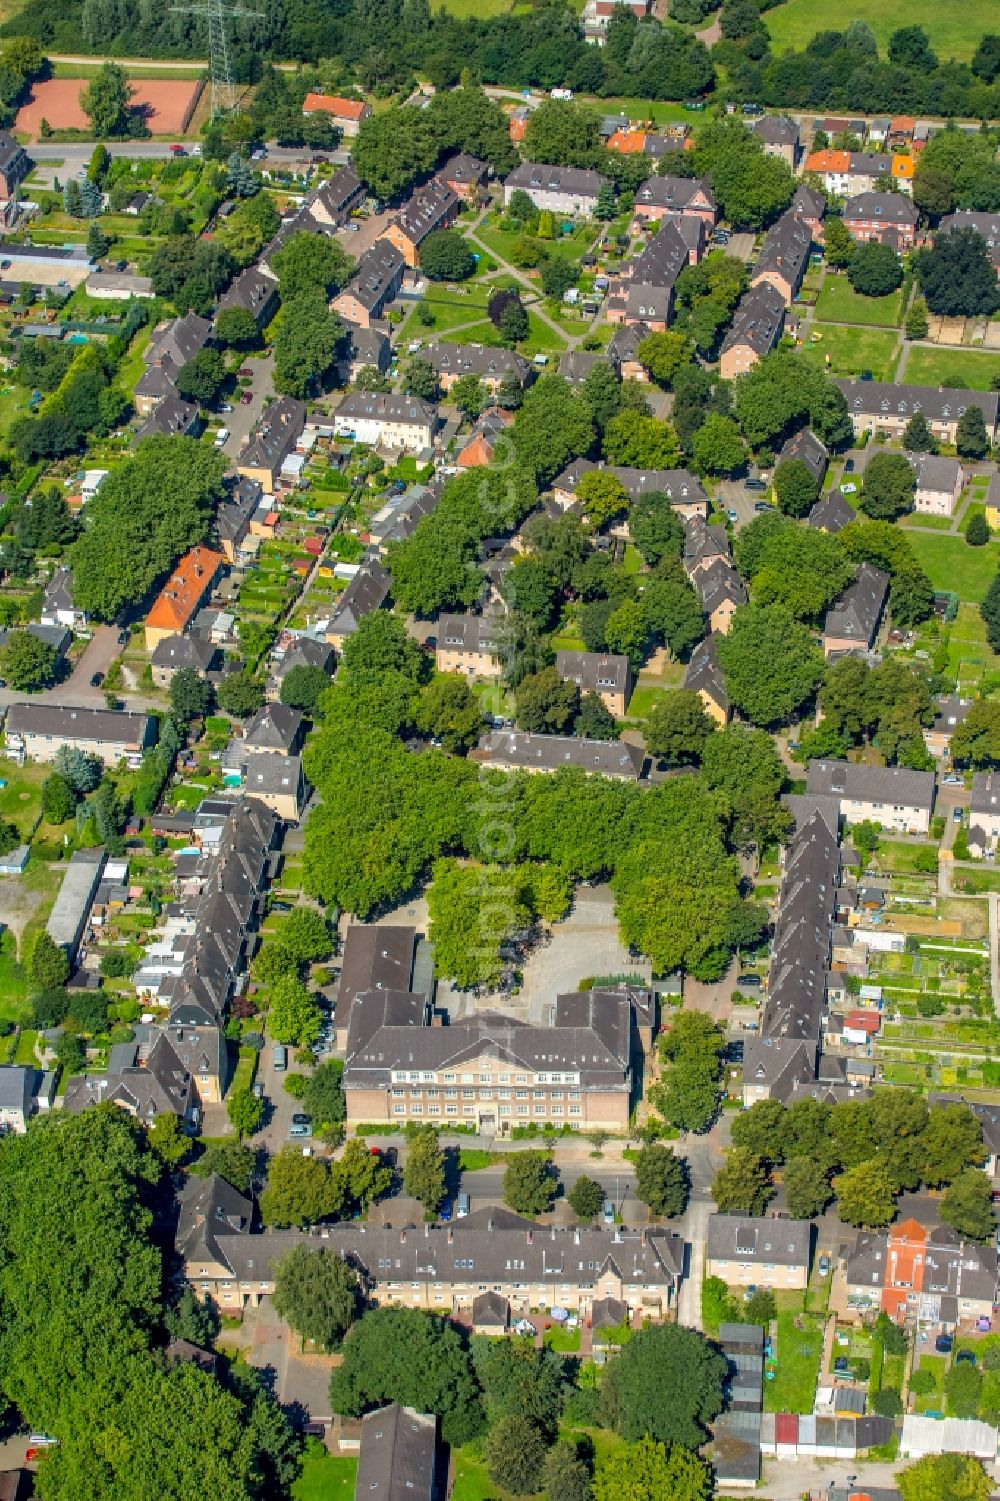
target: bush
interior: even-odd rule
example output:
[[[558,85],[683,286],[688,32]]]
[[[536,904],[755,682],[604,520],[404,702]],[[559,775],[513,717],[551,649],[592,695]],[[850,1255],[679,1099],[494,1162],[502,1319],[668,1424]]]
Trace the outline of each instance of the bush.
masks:
[[[876,1414],[890,1418],[897,1418],[902,1412],[902,1402],[900,1392],[893,1388],[883,1388],[870,1396],[870,1406]]]

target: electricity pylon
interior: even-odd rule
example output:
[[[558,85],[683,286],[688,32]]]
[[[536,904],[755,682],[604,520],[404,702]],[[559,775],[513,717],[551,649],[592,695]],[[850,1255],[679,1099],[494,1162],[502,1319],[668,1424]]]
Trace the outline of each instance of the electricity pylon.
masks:
[[[170,6],[173,12],[204,16],[208,21],[211,82],[211,115],[213,119],[220,114],[232,113],[238,111],[238,100],[231,73],[226,28],[227,21],[242,18],[263,18],[263,12],[250,10],[238,4],[227,4],[225,0],[203,0],[203,3]]]

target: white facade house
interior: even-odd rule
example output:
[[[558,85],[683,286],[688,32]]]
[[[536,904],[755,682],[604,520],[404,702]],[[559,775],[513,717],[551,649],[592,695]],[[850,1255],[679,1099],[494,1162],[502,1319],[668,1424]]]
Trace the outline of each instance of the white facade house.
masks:
[[[420,451],[431,445],[437,421],[437,413],[433,405],[415,397],[393,394],[368,394],[354,391],[345,397],[334,415],[334,428],[337,436],[353,438],[356,442],[393,449]]]

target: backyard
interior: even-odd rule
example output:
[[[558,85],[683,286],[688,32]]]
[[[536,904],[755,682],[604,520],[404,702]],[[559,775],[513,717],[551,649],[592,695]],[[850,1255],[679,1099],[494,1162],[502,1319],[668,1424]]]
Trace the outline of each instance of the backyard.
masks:
[[[918,562],[930,578],[935,590],[944,592],[955,591],[963,601],[978,605],[982,601],[1000,565],[1000,543],[993,539],[985,546],[978,548],[969,547],[964,538],[958,535],[934,535],[928,532],[910,531],[908,535],[911,548]]]
[[[957,349],[933,348],[923,346],[910,349],[905,368],[905,378],[908,383],[989,391],[994,376],[1000,375],[1000,355]]]
[[[357,1459],[310,1452],[305,1459],[302,1473],[292,1486],[292,1501],[351,1501],[354,1495],[357,1467]]]
[[[891,381],[895,365],[898,336],[892,329],[851,327],[819,323],[810,325],[810,333],[819,333],[820,340],[807,339],[802,348],[804,357],[820,365],[832,376],[847,377],[870,371],[874,379],[880,381]]]
[[[768,1378],[764,1386],[765,1410],[772,1412],[812,1413],[823,1344],[823,1320],[802,1312],[802,1294],[780,1293],[776,1296],[779,1304],[777,1336],[773,1360],[767,1363]]]
[[[898,326],[901,312],[902,295],[901,290],[882,297],[863,296],[854,291],[845,275],[827,275],[816,304],[816,317],[826,322],[894,328]]]

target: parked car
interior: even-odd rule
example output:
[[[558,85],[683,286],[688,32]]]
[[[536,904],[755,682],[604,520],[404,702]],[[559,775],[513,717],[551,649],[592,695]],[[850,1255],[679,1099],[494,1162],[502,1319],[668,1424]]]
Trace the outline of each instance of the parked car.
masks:
[[[823,1254],[819,1259],[818,1268],[821,1276],[825,1276],[829,1274],[831,1265],[829,1256]]]
[[[754,505],[754,512],[759,514],[769,512],[772,508],[769,502],[765,501],[757,501]]]
[[[736,524],[740,518],[735,508],[728,508],[727,512],[727,516],[730,522]]]
[[[444,1222],[449,1222],[452,1217],[452,1205],[450,1200],[446,1200],[442,1202],[439,1211],[439,1219]]]
[[[609,1200],[606,1200],[603,1207],[603,1221],[605,1225],[610,1226],[614,1225],[615,1221],[615,1212],[613,1203]]]
[[[935,1340],[935,1349],[938,1353],[945,1354],[950,1353],[953,1347],[953,1337],[948,1334],[939,1334]]]
[[[264,1085],[258,1081],[252,1085],[252,1093],[256,1099],[263,1099],[264,1095]]]
[[[844,471],[847,473],[853,472],[855,468],[855,462],[853,458],[847,458],[844,467]]]
[[[289,1138],[310,1138],[312,1135],[312,1128],[311,1124],[297,1124],[293,1123],[290,1127],[289,1134]]]
[[[241,404],[246,405],[250,404],[253,398],[251,392],[245,392],[241,395],[240,400]]]
[[[311,1125],[311,1116],[302,1112],[297,1112],[292,1114],[292,1123],[295,1125]]]
[[[456,1216],[460,1219],[468,1216],[470,1209],[470,1199],[468,1193],[461,1192],[457,1195],[456,1202]]]
[[[961,824],[963,817],[963,809],[957,805],[953,810],[953,821],[956,823]]]
[[[104,672],[98,671],[91,676],[91,686],[96,688],[101,686],[104,681]]]
[[[744,483],[747,490],[754,492],[761,492],[766,490],[767,486],[762,480],[755,478],[747,478]]]
[[[253,369],[249,366],[240,367],[237,373],[238,377],[243,378],[251,378],[253,374]]]

